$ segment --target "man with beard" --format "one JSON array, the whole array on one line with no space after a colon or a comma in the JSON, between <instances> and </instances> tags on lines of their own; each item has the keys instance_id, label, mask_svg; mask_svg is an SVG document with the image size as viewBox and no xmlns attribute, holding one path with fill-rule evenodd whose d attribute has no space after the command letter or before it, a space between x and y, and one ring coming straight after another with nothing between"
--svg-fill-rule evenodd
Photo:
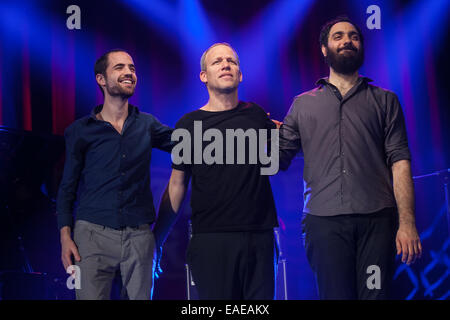
<instances>
[{"instance_id":1,"label":"man with beard","mask_svg":"<svg viewBox=\"0 0 450 320\"><path fill-rule=\"evenodd\" d=\"M301 150L304 157L304 217L302 223L307 257L315 276L320 299L388 299L396 252L402 255L402 262L409 264L421 255L422 250L420 240L415 226L414 193L410 165L410 155L402 110L397 97L394 93L369 84L371 80L358 74L364 58L363 37L359 28L347 18L339 18L326 24L322 29L320 36L321 50L330 68L329 77L318 80L318 87L295 98L280 130L280 169L286 170L294 156Z\"/></svg>"},{"instance_id":2,"label":"man with beard","mask_svg":"<svg viewBox=\"0 0 450 320\"><path fill-rule=\"evenodd\" d=\"M273 229L278 225L273 197L268 175L261 175L261 163L236 163L236 155L241 150L228 155L228 147L223 152L218 150L222 158L213 163L195 162L195 154L191 154L194 161L186 161L182 163L173 163L173 169L168 186L162 198L158 216L154 229L159 255L163 244L171 226L175 220L192 176L191 208L192 233L187 252L187 259L200 299L222 299L233 300L274 299L276 261L278 257ZM238 86L242 79L238 55L228 43L216 43L205 51L201 59L200 79L206 86L209 96L207 104L200 108L183 116L177 123L175 133L188 130L192 142L198 138L194 122L201 122L203 130L214 130L226 138L229 131L262 131L275 128L275 124L270 120L262 108L254 104L238 100ZM250 143L245 141L246 160L250 157ZM203 144L201 152L206 149L207 144ZM235 161L229 165L229 156Z\"/></svg>"},{"instance_id":3,"label":"man with beard","mask_svg":"<svg viewBox=\"0 0 450 320\"><path fill-rule=\"evenodd\" d=\"M123 287L122 296L132 299L150 299L152 294L155 245L154 237L149 225L154 221L155 213L150 186L150 174L149 170L151 154L153 146L170 153L172 147L171 136L173 129L163 125L153 116L139 111L138 108L128 103L128 99L133 95L137 81L135 66L130 55L122 50L113 50L106 53L96 61L94 69L97 82L104 96L104 103L94 108L91 114L74 122L65 130L66 148L66 157L64 171L57 198L58 226L60 230L62 250L62 260L65 270L71 265L73 256L81 274L74 274L81 280L81 288L76 288L76 299L109 299L113 280L116 272L120 271ZM71 235L73 224L72 209L78 190L79 194L73 241Z\"/></svg>"}]
</instances>

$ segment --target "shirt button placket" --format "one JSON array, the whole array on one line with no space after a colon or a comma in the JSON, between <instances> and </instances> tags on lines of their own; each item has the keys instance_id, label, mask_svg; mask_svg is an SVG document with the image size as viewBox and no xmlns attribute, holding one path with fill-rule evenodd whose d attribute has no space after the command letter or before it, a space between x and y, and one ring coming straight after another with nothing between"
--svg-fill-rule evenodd
<instances>
[{"instance_id":1,"label":"shirt button placket","mask_svg":"<svg viewBox=\"0 0 450 320\"><path fill-rule=\"evenodd\" d=\"M344 144L344 139L343 122L345 118L343 114L343 102L341 99L339 108L340 112L340 128L339 132L340 136L340 151L339 149L340 154L340 158L341 172L342 176L346 174L347 171L344 167L344 154L343 150ZM344 202L343 185L343 180L341 180L340 196L341 204L342 206Z\"/></svg>"},{"instance_id":2,"label":"shirt button placket","mask_svg":"<svg viewBox=\"0 0 450 320\"><path fill-rule=\"evenodd\" d=\"M123 196L122 198L123 192L123 186L125 174L126 174L124 169L121 169L121 178L122 185L118 188L122 189L119 192L119 215L121 215L122 216L124 211L123 206ZM126 157L125 151L124 153L123 150L123 143L124 143L123 139L123 135L121 135L120 140L120 148L121 146L120 155L121 160L120 163L120 167L123 168L124 166L123 162Z\"/></svg>"}]
</instances>

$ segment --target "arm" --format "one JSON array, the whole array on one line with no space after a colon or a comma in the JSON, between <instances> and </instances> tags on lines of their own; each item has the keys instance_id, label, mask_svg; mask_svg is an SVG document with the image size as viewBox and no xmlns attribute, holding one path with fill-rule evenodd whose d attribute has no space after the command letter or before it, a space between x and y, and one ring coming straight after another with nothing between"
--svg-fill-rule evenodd
<instances>
[{"instance_id":1,"label":"arm","mask_svg":"<svg viewBox=\"0 0 450 320\"><path fill-rule=\"evenodd\" d=\"M411 171L410 160L401 160L393 163L392 167L394 194L398 209L399 219L399 227L396 238L397 254L402 254L402 262L409 264L413 263L416 259L421 257L422 251L422 246L415 225L414 202L414 189Z\"/></svg>"},{"instance_id":2,"label":"arm","mask_svg":"<svg viewBox=\"0 0 450 320\"><path fill-rule=\"evenodd\" d=\"M405 121L398 97L394 94L389 94L387 97L385 136L385 148L387 164L392 170L394 194L397 205L399 216L399 227L396 238L397 254L402 254L402 262L409 264L414 262L416 258L420 257L422 252L422 248L415 224L414 203L414 189L411 172L410 158L411 158L408 144Z\"/></svg>"},{"instance_id":3,"label":"arm","mask_svg":"<svg viewBox=\"0 0 450 320\"><path fill-rule=\"evenodd\" d=\"M71 237L71 231L73 223L73 217L72 212L82 168L83 166L83 154L77 141L75 131L73 127L69 127L65 132L66 148L66 156L63 175L61 183L59 187L57 199L57 214L58 226L60 230L61 252L61 258L65 271L67 267L73 264L72 259L73 255L76 261L80 261L80 257L76 246Z\"/></svg>"},{"instance_id":4,"label":"arm","mask_svg":"<svg viewBox=\"0 0 450 320\"><path fill-rule=\"evenodd\" d=\"M153 230L156 242L157 258L156 269L158 273L162 272L159 267L159 263L162 251L162 247L172 226L175 222L178 216L178 213L188 188L190 178L190 174L181 170L173 169L168 185L165 190L161 199L158 215Z\"/></svg>"},{"instance_id":5,"label":"arm","mask_svg":"<svg viewBox=\"0 0 450 320\"><path fill-rule=\"evenodd\" d=\"M171 136L174 129L162 124L159 120L154 117L153 116L152 133L151 131L152 137L152 147L155 147L163 151L171 152L173 147L176 143L171 141Z\"/></svg>"},{"instance_id":6,"label":"arm","mask_svg":"<svg viewBox=\"0 0 450 320\"><path fill-rule=\"evenodd\" d=\"M287 170L296 154L301 150L301 142L300 133L298 125L298 109L296 105L297 100L296 99L290 108L288 113L282 123L279 130L279 162L281 171Z\"/></svg>"}]
</instances>

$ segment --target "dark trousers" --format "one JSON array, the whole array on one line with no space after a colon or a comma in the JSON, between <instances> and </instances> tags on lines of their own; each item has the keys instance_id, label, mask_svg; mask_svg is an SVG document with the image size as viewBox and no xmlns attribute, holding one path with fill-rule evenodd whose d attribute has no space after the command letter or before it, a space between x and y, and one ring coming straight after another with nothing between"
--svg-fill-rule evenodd
<instances>
[{"instance_id":1,"label":"dark trousers","mask_svg":"<svg viewBox=\"0 0 450 320\"><path fill-rule=\"evenodd\" d=\"M302 225L304 236L305 249L309 263L314 273L320 299L388 299L393 275L396 251L395 242L396 232L398 228L398 216L396 210L391 207L378 212L369 214L357 214L322 217L308 214L303 218Z\"/></svg>"},{"instance_id":2,"label":"dark trousers","mask_svg":"<svg viewBox=\"0 0 450 320\"><path fill-rule=\"evenodd\" d=\"M187 253L187 258L198 293L200 299L252 300L267 300L274 299L275 293L275 280L278 255L278 249L274 240L273 230L267 231L237 232L209 233L202 233L194 234L189 243Z\"/></svg>"}]
</instances>

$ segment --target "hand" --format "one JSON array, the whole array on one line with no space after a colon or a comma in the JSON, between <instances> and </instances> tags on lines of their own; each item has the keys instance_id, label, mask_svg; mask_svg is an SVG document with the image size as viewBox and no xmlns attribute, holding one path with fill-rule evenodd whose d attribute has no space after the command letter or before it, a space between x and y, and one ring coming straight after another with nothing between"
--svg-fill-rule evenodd
<instances>
[{"instance_id":1,"label":"hand","mask_svg":"<svg viewBox=\"0 0 450 320\"><path fill-rule=\"evenodd\" d=\"M73 264L72 255L78 263L81 259L76 245L73 240L69 237L65 237L61 239L62 250L61 257L63 265L66 271L68 267Z\"/></svg>"},{"instance_id":2,"label":"hand","mask_svg":"<svg viewBox=\"0 0 450 320\"><path fill-rule=\"evenodd\" d=\"M283 122L278 121L273 119L270 120L274 123L275 123L277 129L281 129L280 128L283 123Z\"/></svg>"},{"instance_id":3,"label":"hand","mask_svg":"<svg viewBox=\"0 0 450 320\"><path fill-rule=\"evenodd\" d=\"M402 262L409 265L415 262L417 258L420 258L422 254L422 249L421 242L414 224L401 224L398 230L396 238L397 255L402 254Z\"/></svg>"},{"instance_id":4,"label":"hand","mask_svg":"<svg viewBox=\"0 0 450 320\"><path fill-rule=\"evenodd\" d=\"M154 275L155 279L158 279L161 275L163 272L163 271L160 265L160 262L162 254L162 246L158 246L157 244L155 251L156 249L156 253L155 270Z\"/></svg>"},{"instance_id":5,"label":"hand","mask_svg":"<svg viewBox=\"0 0 450 320\"><path fill-rule=\"evenodd\" d=\"M279 129L283 123L284 122L277 121L279 120L270 119L276 126L277 129ZM270 113L268 113L267 114L270 118Z\"/></svg>"}]
</instances>

